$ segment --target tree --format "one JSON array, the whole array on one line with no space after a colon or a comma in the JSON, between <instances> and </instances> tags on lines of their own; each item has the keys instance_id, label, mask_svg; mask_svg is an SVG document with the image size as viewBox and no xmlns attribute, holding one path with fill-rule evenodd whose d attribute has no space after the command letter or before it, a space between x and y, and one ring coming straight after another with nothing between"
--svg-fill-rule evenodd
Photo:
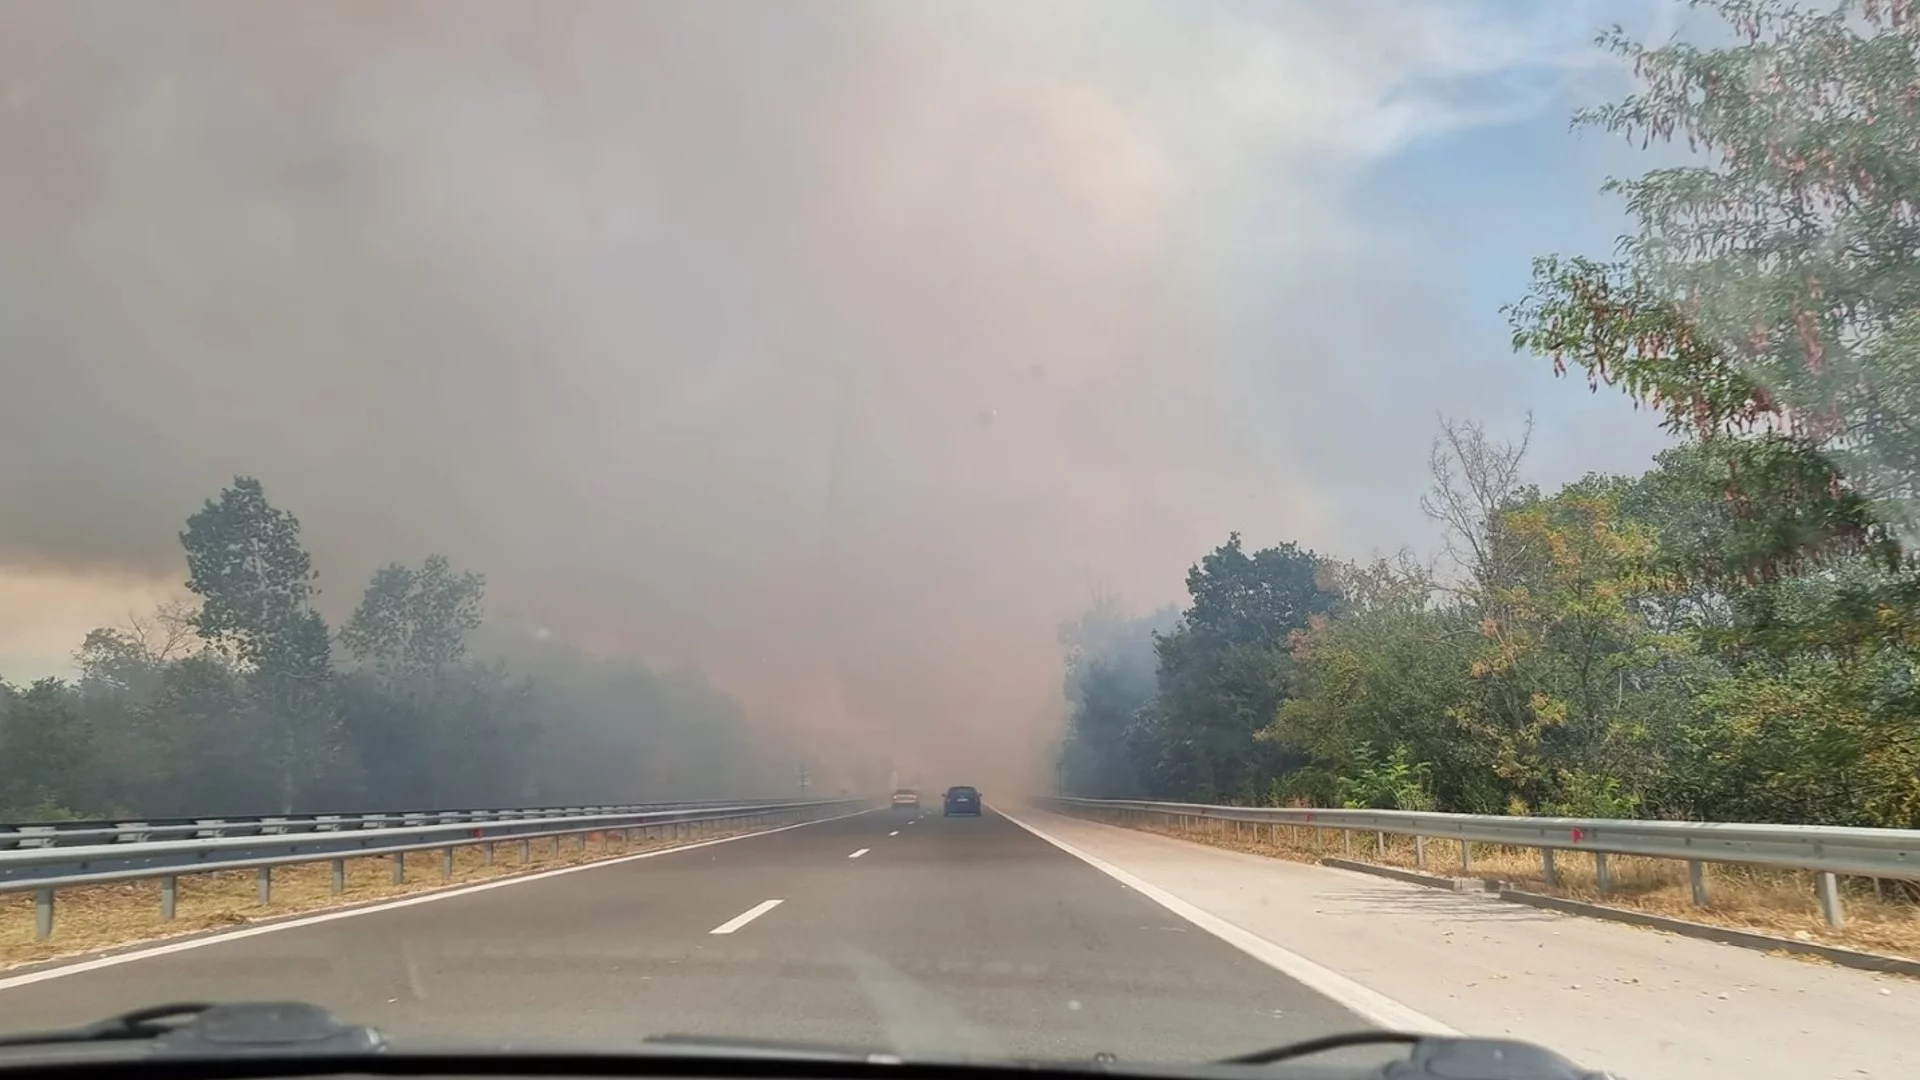
<instances>
[{"instance_id":1,"label":"tree","mask_svg":"<svg viewBox=\"0 0 1920 1080\"><path fill-rule=\"evenodd\" d=\"M311 605L316 577L299 537L300 524L292 514L269 504L258 479L239 477L191 518L180 538L187 555L188 587L203 601L193 623L198 634L220 652L237 660L249 674L258 705L276 730L275 746L283 812L292 810L302 785L320 776L332 748L331 679L331 639L324 622Z\"/></svg>"},{"instance_id":2,"label":"tree","mask_svg":"<svg viewBox=\"0 0 1920 1080\"><path fill-rule=\"evenodd\" d=\"M1588 781L1600 775L1637 785L1656 769L1644 759L1643 725L1627 722L1628 688L1667 656L1686 650L1683 640L1651 631L1639 599L1666 586L1654 569L1655 535L1647 526L1623 520L1608 484L1573 483L1550 498L1532 500L1502 513L1499 544L1515 549L1504 561L1514 570L1513 580L1495 590L1496 602L1481 621L1481 644L1470 656L1470 672L1483 692L1455 712L1464 730L1492 751L1495 770L1525 806L1598 814L1599 806L1568 806L1568 792L1578 790L1586 801L1606 788Z\"/></svg>"},{"instance_id":3,"label":"tree","mask_svg":"<svg viewBox=\"0 0 1920 1080\"><path fill-rule=\"evenodd\" d=\"M1428 463L1433 486L1419 501L1423 513L1442 527L1444 551L1456 574L1464 575L1464 585L1482 606L1491 602L1491 592L1512 579L1506 559L1516 553L1511 547L1498 544L1501 513L1532 492L1523 480L1522 467L1531 443L1533 420L1529 413L1521 438L1508 444L1492 440L1481 423L1441 417L1441 433L1433 440Z\"/></svg>"},{"instance_id":4,"label":"tree","mask_svg":"<svg viewBox=\"0 0 1920 1080\"><path fill-rule=\"evenodd\" d=\"M1746 527L1729 534L1737 543L1699 566L1701 574L1771 580L1834 554L1869 553L1892 564L1915 539L1920 476L1920 272L1911 254L1920 235L1920 174L1911 165L1920 139L1920 53L1909 4L1852 0L1812 12L1773 0L1694 0L1720 13L1741 40L1729 47L1705 49L1681 42L1644 46L1615 29L1601 42L1634 65L1642 90L1618 102L1581 112L1575 121L1641 141L1684 139L1702 160L1608 183L1639 222L1613 262L1555 257L1538 260L1530 296L1508 309L1517 346L1584 369L1593 388L1609 383L1661 411L1670 430L1709 441L1726 464L1728 514ZM1920 584L1909 575L1884 597L1892 609L1920 600Z\"/></svg>"},{"instance_id":5,"label":"tree","mask_svg":"<svg viewBox=\"0 0 1920 1080\"><path fill-rule=\"evenodd\" d=\"M1288 762L1283 745L1256 740L1256 734L1269 726L1288 691L1288 640L1314 617L1330 612L1339 597L1329 587L1322 559L1290 542L1247 555L1236 532L1189 570L1186 581L1191 601L1177 628L1156 639L1158 700L1138 721L1133 740L1142 753L1158 756L1146 762L1146 771L1157 789L1194 798L1264 799L1273 778L1299 762Z\"/></svg>"},{"instance_id":6,"label":"tree","mask_svg":"<svg viewBox=\"0 0 1920 1080\"><path fill-rule=\"evenodd\" d=\"M483 761L490 737L497 737L495 702L482 687L501 688L497 672L465 665L469 635L481 625L484 577L474 572L454 573L446 556L432 555L417 570L395 563L376 571L340 635L341 642L362 666L344 697L344 724L375 790L423 793L429 805L440 806L451 791L476 785L462 773L494 771L492 761Z\"/></svg>"},{"instance_id":7,"label":"tree","mask_svg":"<svg viewBox=\"0 0 1920 1080\"><path fill-rule=\"evenodd\" d=\"M139 810L159 816L254 813L284 799L284 772L276 767L284 751L284 726L265 713L247 675L211 649L168 663L148 712L147 743L153 748L147 768L133 777Z\"/></svg>"},{"instance_id":8,"label":"tree","mask_svg":"<svg viewBox=\"0 0 1920 1080\"><path fill-rule=\"evenodd\" d=\"M80 802L76 777L91 753L91 736L79 714L72 687L55 678L37 680L22 693L0 684L0 811L11 820L68 816Z\"/></svg>"},{"instance_id":9,"label":"tree","mask_svg":"<svg viewBox=\"0 0 1920 1080\"><path fill-rule=\"evenodd\" d=\"M341 640L356 659L389 676L409 675L432 677L466 659L468 636L481 625L485 576L472 572L454 573L446 556L431 554L417 571L395 562L375 572L360 603L340 634Z\"/></svg>"},{"instance_id":10,"label":"tree","mask_svg":"<svg viewBox=\"0 0 1920 1080\"><path fill-rule=\"evenodd\" d=\"M1392 808L1500 811L1507 798L1476 744L1465 737L1454 716L1473 691L1461 642L1475 639L1473 619L1431 603L1437 589L1425 569L1402 560L1398 565L1381 560L1366 566L1342 565L1331 575L1343 597L1337 615L1314 619L1309 629L1292 635L1289 696L1261 737L1296 750L1308 764L1281 780L1279 797L1322 805L1380 805L1384 792L1393 792ZM1348 782L1358 782L1368 794L1360 795Z\"/></svg>"},{"instance_id":11,"label":"tree","mask_svg":"<svg viewBox=\"0 0 1920 1080\"><path fill-rule=\"evenodd\" d=\"M1061 628L1060 641L1067 650L1064 691L1071 708L1066 736L1058 760L1058 780L1064 792L1090 797L1124 797L1139 794L1142 777L1128 738L1140 711L1156 693L1154 637L1176 625L1178 612L1168 607L1143 618L1127 618L1111 598L1102 598L1076 621Z\"/></svg>"}]
</instances>

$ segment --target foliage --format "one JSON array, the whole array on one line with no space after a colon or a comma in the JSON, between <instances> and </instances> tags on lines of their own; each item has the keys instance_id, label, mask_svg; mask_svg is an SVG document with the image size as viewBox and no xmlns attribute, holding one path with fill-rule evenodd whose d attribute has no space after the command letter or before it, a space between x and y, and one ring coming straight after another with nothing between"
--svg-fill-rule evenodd
<instances>
[{"instance_id":1,"label":"foliage","mask_svg":"<svg viewBox=\"0 0 1920 1080\"><path fill-rule=\"evenodd\" d=\"M324 622L312 606L314 574L294 516L271 505L258 481L242 477L192 517L181 537L197 607L170 605L125 627L93 629L76 650L77 680L48 679L19 690L0 680L0 820L109 816L175 817L303 810L550 805L789 793L793 752L767 737L752 738L738 709L694 672L663 674L632 661L591 659L557 642L495 635L493 650L514 655L475 659L484 624L484 579L435 554L416 567L391 564L376 572L340 635L344 664L336 666Z\"/></svg>"},{"instance_id":2,"label":"foliage","mask_svg":"<svg viewBox=\"0 0 1920 1080\"><path fill-rule=\"evenodd\" d=\"M1218 587L1249 570L1232 540L1189 577L1193 603L1175 628L1157 639L1158 665L1148 681L1138 659L1143 634L1099 639L1102 651L1074 653L1069 691L1076 705L1060 779L1066 790L1108 795L1140 793L1187 800L1236 799L1253 792L1275 803L1595 817L1655 817L1920 827L1920 648L1876 600L1891 570L1866 556L1838 559L1772 581L1705 583L1674 571L1727 535L1720 505L1701 496L1721 460L1697 444L1670 450L1642 477L1588 476L1547 495L1522 484L1484 486L1461 478L1477 470L1436 469L1436 482L1493 494L1459 503L1476 535L1458 545L1460 578L1448 586L1408 559L1357 564L1320 560L1311 591L1270 619L1210 616L1201 596L1269 597L1267 589ZM1486 437L1462 427L1460 460L1509 461L1482 453ZM1268 719L1247 743L1244 726L1264 710ZM1135 786L1123 792L1101 781L1124 774ZM1132 666L1122 666L1119 641L1131 640ZM1305 625L1277 635L1305 610ZM1081 765L1099 760L1094 780Z\"/></svg>"},{"instance_id":3,"label":"foliage","mask_svg":"<svg viewBox=\"0 0 1920 1080\"><path fill-rule=\"evenodd\" d=\"M299 521L290 513L270 505L257 478L240 477L189 519L180 539L186 551L189 590L202 599L192 622L199 636L248 672L247 686L260 713L273 727L270 756L280 777L280 809L290 812L306 788L313 785L330 765L334 748L333 709L327 700L332 678L330 632L311 604L316 576L299 538Z\"/></svg>"},{"instance_id":4,"label":"foliage","mask_svg":"<svg viewBox=\"0 0 1920 1080\"><path fill-rule=\"evenodd\" d=\"M1610 384L1662 411L1670 429L1715 443L1729 470L1726 500L1746 542L1719 549L1702 571L1774 578L1827 555L1868 553L1891 563L1916 536L1920 464L1920 275L1912 255L1920 226L1920 178L1914 149L1920 144L1920 38L1904 4L1854 0L1814 12L1770 0L1695 0L1723 16L1739 40L1729 47L1705 48L1677 41L1649 47L1613 31L1601 43L1634 65L1642 89L1624 100L1582 112L1575 121L1640 141L1684 139L1696 160L1610 183L1639 225L1612 262L1554 257L1538 260L1532 294L1510 309L1516 345L1585 369L1591 386Z\"/></svg>"},{"instance_id":5,"label":"foliage","mask_svg":"<svg viewBox=\"0 0 1920 1080\"><path fill-rule=\"evenodd\" d=\"M1339 777L1338 786L1340 806L1350 809L1427 810L1432 809L1433 799L1429 789L1432 766L1430 762L1413 760L1408 746L1398 745L1385 754L1379 753L1370 742L1361 742L1355 748L1352 774Z\"/></svg>"}]
</instances>

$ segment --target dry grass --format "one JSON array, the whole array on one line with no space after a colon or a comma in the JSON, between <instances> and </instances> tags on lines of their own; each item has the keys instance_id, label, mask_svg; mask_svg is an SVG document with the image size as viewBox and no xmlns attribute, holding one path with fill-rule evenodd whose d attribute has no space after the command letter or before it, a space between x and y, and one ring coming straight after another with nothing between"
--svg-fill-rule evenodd
<instances>
[{"instance_id":1,"label":"dry grass","mask_svg":"<svg viewBox=\"0 0 1920 1080\"><path fill-rule=\"evenodd\" d=\"M1868 879L1842 879L1846 924L1838 930L1826 925L1816 899L1815 873L1714 863L1705 865L1707 907L1694 905L1685 861L1612 855L1608 859L1610 891L1600 893L1592 856L1564 851L1555 855L1556 885L1547 885L1541 853L1536 849L1473 844L1470 873L1463 871L1458 841L1427 840L1424 870L1434 874L1506 882L1518 889L1688 920L1920 960L1920 905L1902 897L1902 884ZM1411 869L1417 868L1413 839L1360 832L1348 836L1338 829L1256 826L1231 822L1200 820L1191 831L1165 824L1114 823L1251 853L1306 862L1329 856Z\"/></svg>"},{"instance_id":2,"label":"dry grass","mask_svg":"<svg viewBox=\"0 0 1920 1080\"><path fill-rule=\"evenodd\" d=\"M0 893L0 969L110 948L425 892L502 877L583 863L750 831L738 828L705 832L694 838L624 839L620 832L565 838L556 854L552 839L530 841L528 862L521 862L518 840L495 841L495 862L487 864L483 845L456 847L452 874L445 875L440 850L412 852L405 856L406 882L392 881L392 856L346 859L344 892L332 894L330 862L275 867L270 904L259 904L257 872L249 870L179 876L175 919L162 920L158 879L58 891L53 934L47 941L36 941L33 893Z\"/></svg>"}]
</instances>

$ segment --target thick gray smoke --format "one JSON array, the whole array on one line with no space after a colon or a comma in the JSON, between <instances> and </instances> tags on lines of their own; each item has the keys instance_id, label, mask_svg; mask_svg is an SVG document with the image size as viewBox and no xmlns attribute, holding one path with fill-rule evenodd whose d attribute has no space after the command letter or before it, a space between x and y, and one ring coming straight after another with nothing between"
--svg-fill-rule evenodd
<instances>
[{"instance_id":1,"label":"thick gray smoke","mask_svg":"<svg viewBox=\"0 0 1920 1080\"><path fill-rule=\"evenodd\" d=\"M1501 396L1450 371L1421 281L1340 214L1338 192L1357 166L1411 138L1476 118L1447 88L1520 62L1538 26L1485 33L1454 8L1413 0L1294 4L635 2L42 2L0 8L0 574L177 581L179 522L238 471L302 517L333 607L346 606L374 564L440 551L491 576L493 607L592 648L702 666L761 717L858 755L980 771L1036 760L1060 707L1055 625L1099 589L1168 600L1186 563L1234 529L1323 545L1390 543L1417 516L1410 498L1436 406L1499 412ZM1230 331L1255 258L1273 272L1271 337L1252 343ZM1251 369L1298 371L1299 396L1248 400ZM1406 482L1360 515L1351 486L1390 470ZM1320 399L1342 370L1381 389Z\"/></svg>"}]
</instances>

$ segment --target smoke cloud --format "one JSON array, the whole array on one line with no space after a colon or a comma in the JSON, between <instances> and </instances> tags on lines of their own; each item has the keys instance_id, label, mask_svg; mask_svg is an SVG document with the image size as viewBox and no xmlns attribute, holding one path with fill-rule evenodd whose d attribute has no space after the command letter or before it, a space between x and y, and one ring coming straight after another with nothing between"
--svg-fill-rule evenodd
<instances>
[{"instance_id":1,"label":"smoke cloud","mask_svg":"<svg viewBox=\"0 0 1920 1080\"><path fill-rule=\"evenodd\" d=\"M334 611L346 608L375 564L440 552L489 575L494 610L592 648L703 668L763 720L844 754L1004 786L1039 759L1061 709L1055 626L1103 590L1153 605L1177 595L1182 567L1233 529L1327 546L1395 545L1412 512L1403 490L1388 518L1356 512L1350 486L1389 467L1416 481L1435 405L1502 401L1485 368L1449 367L1432 292L1342 201L1355 172L1412 141L1527 109L1538 93L1502 80L1516 71L1554 78L1589 25L1584 10L1492 24L1475 5L1406 0L1273 4L1026 0L1020 4L491 2L185 0L167 5L50 0L0 10L0 572L19 580L177 582L179 522L237 472L252 474L302 519Z\"/></svg>"}]
</instances>

